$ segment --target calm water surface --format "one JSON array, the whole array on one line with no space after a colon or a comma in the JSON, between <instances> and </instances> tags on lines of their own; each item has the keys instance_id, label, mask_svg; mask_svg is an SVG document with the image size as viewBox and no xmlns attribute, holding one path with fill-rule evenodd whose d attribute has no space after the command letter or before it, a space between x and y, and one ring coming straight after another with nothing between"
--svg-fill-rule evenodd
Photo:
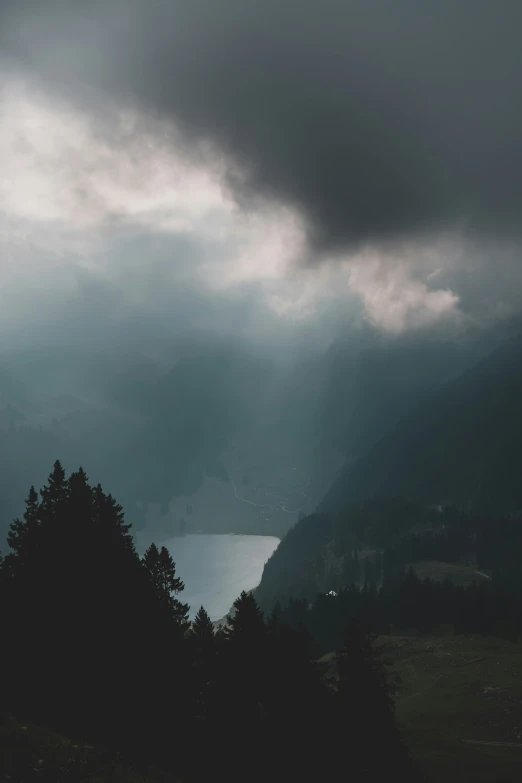
<instances>
[{"instance_id":1,"label":"calm water surface","mask_svg":"<svg viewBox=\"0 0 522 783\"><path fill-rule=\"evenodd\" d=\"M202 604L214 621L225 615L240 592L254 588L259 584L265 563L279 543L279 538L266 536L243 535L190 534L182 537L173 537L163 541L155 540L158 546L166 546L176 563L176 573L184 580L186 590L178 597L191 606L191 619Z\"/></svg>"}]
</instances>

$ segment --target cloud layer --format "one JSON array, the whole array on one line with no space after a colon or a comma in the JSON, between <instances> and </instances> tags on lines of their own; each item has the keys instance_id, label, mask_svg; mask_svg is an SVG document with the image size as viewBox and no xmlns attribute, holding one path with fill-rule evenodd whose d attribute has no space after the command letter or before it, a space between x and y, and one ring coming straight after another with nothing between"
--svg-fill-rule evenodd
<instances>
[{"instance_id":1,"label":"cloud layer","mask_svg":"<svg viewBox=\"0 0 522 783\"><path fill-rule=\"evenodd\" d=\"M415 0L325 0L264 0L196 0L192 2L153 0L107 0L100 2L49 0L42 2L4 2L1 24L4 44L11 53L73 91L85 83L174 119L193 141L207 141L238 163L240 174L230 179L241 201L265 195L292 205L306 218L312 239L318 248L332 248L379 238L402 237L464 221L473 231L518 233L522 198L522 104L519 99L519 76L522 66L522 48L519 41L522 7L517 0L441 0L428 6Z\"/></svg>"},{"instance_id":2,"label":"cloud layer","mask_svg":"<svg viewBox=\"0 0 522 783\"><path fill-rule=\"evenodd\" d=\"M124 306L157 312L163 309L179 327L179 314L188 323L212 329L234 329L248 321L257 335L266 331L269 311L286 321L298 322L329 309L351 320L360 318L360 298L372 323L397 333L412 325L422 325L455 309L458 299L449 293L429 291L425 283L409 281L410 264L401 259L383 278L384 259L361 252L341 264L331 259L318 266L305 263L310 255L304 222L295 210L266 200L250 209L239 209L223 181L226 170L208 151L190 155L173 127L135 112L114 111L100 123L98 115L82 110L20 78L10 77L0 87L0 153L4 175L0 184L0 231L3 253L2 277L4 329L40 317L39 331L59 304L71 299L78 314L90 301L93 311L109 310L113 326Z\"/></svg>"},{"instance_id":3,"label":"cloud layer","mask_svg":"<svg viewBox=\"0 0 522 783\"><path fill-rule=\"evenodd\" d=\"M40 303L45 291L53 299L108 286L112 298L143 313L163 308L210 327L236 328L244 317L255 334L280 328L267 326L270 312L292 324L327 314L331 320L367 321L391 333L448 323L459 328L508 316L520 310L520 216L522 205L522 104L518 99L522 53L519 36L522 8L518 0L442 0L429 6L410 0L283 1L139 0L0 0L0 44L5 59L0 94L0 230L5 323L20 312L16 295L40 272L33 298Z\"/></svg>"}]
</instances>

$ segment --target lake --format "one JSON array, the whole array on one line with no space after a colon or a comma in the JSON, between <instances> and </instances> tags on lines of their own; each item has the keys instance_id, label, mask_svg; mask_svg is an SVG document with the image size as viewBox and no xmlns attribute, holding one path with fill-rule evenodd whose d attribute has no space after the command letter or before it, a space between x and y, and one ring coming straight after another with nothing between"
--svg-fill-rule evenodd
<instances>
[{"instance_id":1,"label":"lake","mask_svg":"<svg viewBox=\"0 0 522 783\"><path fill-rule=\"evenodd\" d=\"M192 619L202 604L212 620L218 620L226 614L241 591L253 589L259 584L264 565L279 543L279 538L270 536L242 535L191 534L160 540L155 536L154 540L158 547L166 546L176 563L176 572L185 582L185 590L178 598L190 605ZM150 544L145 530L138 533L138 545L140 553Z\"/></svg>"}]
</instances>

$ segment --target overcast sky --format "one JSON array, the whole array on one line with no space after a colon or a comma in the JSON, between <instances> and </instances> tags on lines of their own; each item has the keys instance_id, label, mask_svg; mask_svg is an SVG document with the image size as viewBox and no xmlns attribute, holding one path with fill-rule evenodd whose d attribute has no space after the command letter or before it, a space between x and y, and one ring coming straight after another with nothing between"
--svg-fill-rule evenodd
<instances>
[{"instance_id":1,"label":"overcast sky","mask_svg":"<svg viewBox=\"0 0 522 783\"><path fill-rule=\"evenodd\" d=\"M519 312L521 304L522 89L521 0L321 0L0 0L0 139L1 347L22 340L66 337L99 340L123 327L135 336L169 334L190 326L234 332L274 341L288 335L335 332L340 323L369 325L390 334L436 327L458 332L471 323L489 324Z\"/></svg>"}]
</instances>

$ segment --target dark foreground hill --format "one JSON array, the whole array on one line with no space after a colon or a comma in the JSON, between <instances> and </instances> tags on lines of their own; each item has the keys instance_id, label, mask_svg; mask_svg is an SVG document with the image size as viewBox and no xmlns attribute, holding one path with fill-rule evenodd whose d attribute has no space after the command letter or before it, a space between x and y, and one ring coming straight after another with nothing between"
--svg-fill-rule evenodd
<instances>
[{"instance_id":1,"label":"dark foreground hill","mask_svg":"<svg viewBox=\"0 0 522 783\"><path fill-rule=\"evenodd\" d=\"M0 753L3 775L2 781L52 781L58 783L69 781L76 783L100 783L105 780L114 783L151 783L155 778L145 777L116 753L107 751L86 742L74 741L57 732L5 715L0 715Z\"/></svg>"}]
</instances>

